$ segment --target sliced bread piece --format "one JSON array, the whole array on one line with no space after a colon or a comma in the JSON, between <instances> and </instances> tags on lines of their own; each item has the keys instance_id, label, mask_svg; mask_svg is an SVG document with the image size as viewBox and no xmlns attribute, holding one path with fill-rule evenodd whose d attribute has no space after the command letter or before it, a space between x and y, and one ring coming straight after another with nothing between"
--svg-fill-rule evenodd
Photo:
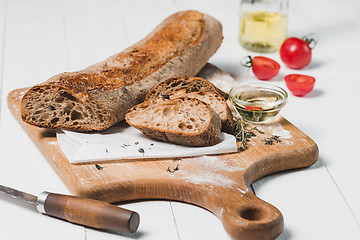
<instances>
[{"instance_id":1,"label":"sliced bread piece","mask_svg":"<svg viewBox=\"0 0 360 240\"><path fill-rule=\"evenodd\" d=\"M204 102L208 104L219 116L221 120L222 124L222 131L227 132L225 133L233 134L234 132L234 127L233 116L229 107L225 99L217 92L194 92L186 93L186 89L182 89L178 91L169 96L170 99L172 99L180 97L184 97L195 98Z\"/></svg>"},{"instance_id":2,"label":"sliced bread piece","mask_svg":"<svg viewBox=\"0 0 360 240\"><path fill-rule=\"evenodd\" d=\"M198 147L203 146L210 146L221 142L221 119L206 103L194 98L182 97L170 100L163 100L159 98L146 101L135 106L127 112L125 119L128 124L138 129L145 134L154 139L166 142L189 146L194 146Z\"/></svg>"},{"instance_id":3,"label":"sliced bread piece","mask_svg":"<svg viewBox=\"0 0 360 240\"><path fill-rule=\"evenodd\" d=\"M185 89L187 93L192 92L205 91L214 92L218 92L226 99L228 98L228 94L220 89L216 87L210 82L203 78L195 77L182 76L178 77L170 78L160 83L149 92L146 96L145 100L147 100L158 97L162 95L170 95L178 90Z\"/></svg>"}]
</instances>

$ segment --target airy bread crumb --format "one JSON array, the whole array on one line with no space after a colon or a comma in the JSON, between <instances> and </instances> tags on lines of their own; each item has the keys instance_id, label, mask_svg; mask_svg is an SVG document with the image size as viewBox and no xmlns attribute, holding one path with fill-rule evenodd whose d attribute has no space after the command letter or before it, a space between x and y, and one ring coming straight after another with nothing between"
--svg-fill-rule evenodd
<instances>
[{"instance_id":1,"label":"airy bread crumb","mask_svg":"<svg viewBox=\"0 0 360 240\"><path fill-rule=\"evenodd\" d=\"M181 97L176 99L166 100L159 98L146 101L135 106L129 110L125 117L126 122L130 125L138 129L145 134L154 139L166 142L189 146L207 146L214 145L221 142L221 119L206 103L194 98Z\"/></svg>"}]
</instances>

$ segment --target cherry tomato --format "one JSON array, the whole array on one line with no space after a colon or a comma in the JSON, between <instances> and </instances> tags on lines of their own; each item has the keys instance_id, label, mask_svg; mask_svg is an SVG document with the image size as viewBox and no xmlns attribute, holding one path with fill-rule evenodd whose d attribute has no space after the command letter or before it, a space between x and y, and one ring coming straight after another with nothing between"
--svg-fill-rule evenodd
<instances>
[{"instance_id":1,"label":"cherry tomato","mask_svg":"<svg viewBox=\"0 0 360 240\"><path fill-rule=\"evenodd\" d=\"M280 65L275 61L269 58L260 56L257 56L252 59L252 69L256 77L261 80L268 80L272 78L278 74L280 67Z\"/></svg>"},{"instance_id":2,"label":"cherry tomato","mask_svg":"<svg viewBox=\"0 0 360 240\"><path fill-rule=\"evenodd\" d=\"M313 88L315 83L315 78L311 76L296 74L292 74L285 76L285 82L287 87L295 96L299 96L299 97L303 96L312 91Z\"/></svg>"},{"instance_id":3,"label":"cherry tomato","mask_svg":"<svg viewBox=\"0 0 360 240\"><path fill-rule=\"evenodd\" d=\"M288 67L292 69L300 69L306 66L310 63L312 56L312 52L309 44L315 41L312 39L306 39L306 41L301 39L292 37L285 40L280 48L280 55L281 59L285 64Z\"/></svg>"}]
</instances>

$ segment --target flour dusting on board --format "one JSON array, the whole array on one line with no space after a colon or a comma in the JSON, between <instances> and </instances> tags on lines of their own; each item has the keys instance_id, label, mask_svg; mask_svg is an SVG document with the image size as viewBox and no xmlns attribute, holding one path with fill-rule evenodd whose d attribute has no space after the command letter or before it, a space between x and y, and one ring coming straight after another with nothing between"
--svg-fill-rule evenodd
<instances>
[{"instance_id":1,"label":"flour dusting on board","mask_svg":"<svg viewBox=\"0 0 360 240\"><path fill-rule=\"evenodd\" d=\"M242 168L236 167L231 165L231 162L228 160L223 159L216 156L210 156L204 155L194 160L193 160L195 164L205 170L218 171L236 172L237 171L242 170Z\"/></svg>"},{"instance_id":2,"label":"flour dusting on board","mask_svg":"<svg viewBox=\"0 0 360 240\"><path fill-rule=\"evenodd\" d=\"M277 124L273 124L268 127L269 131L270 134L279 136L282 142L288 145L293 145L293 143L290 139L292 138L291 131L290 131L283 129L282 125L278 123Z\"/></svg>"},{"instance_id":3,"label":"flour dusting on board","mask_svg":"<svg viewBox=\"0 0 360 240\"><path fill-rule=\"evenodd\" d=\"M202 77L213 83L214 85L224 91L228 92L231 88L235 87L238 83L232 76L224 72L220 69L214 65L207 63L203 69L197 74L198 77Z\"/></svg>"},{"instance_id":4,"label":"flour dusting on board","mask_svg":"<svg viewBox=\"0 0 360 240\"><path fill-rule=\"evenodd\" d=\"M227 187L230 187L236 184L236 182L228 177L221 173L226 172L235 173L243 170L242 168L238 167L232 165L230 161L214 156L201 156L201 157L194 159L193 158L189 159L183 159L181 166L181 178L190 183L199 184L204 184L219 185ZM201 174L197 174L193 173L195 167L200 169Z\"/></svg>"}]
</instances>

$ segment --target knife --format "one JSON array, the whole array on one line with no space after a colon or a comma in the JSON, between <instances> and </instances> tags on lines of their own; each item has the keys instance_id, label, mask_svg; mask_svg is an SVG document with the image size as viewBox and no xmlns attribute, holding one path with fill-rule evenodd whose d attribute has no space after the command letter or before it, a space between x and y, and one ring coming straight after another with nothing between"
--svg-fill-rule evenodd
<instances>
[{"instance_id":1,"label":"knife","mask_svg":"<svg viewBox=\"0 0 360 240\"><path fill-rule=\"evenodd\" d=\"M0 191L13 197L35 205L38 211L45 214L69 221L70 222L95 228L103 229L126 232L135 232L139 226L140 218L138 213L112 205L108 203L91 199L46 192L42 192L38 197L24 192L1 185L0 186Z\"/></svg>"}]
</instances>

